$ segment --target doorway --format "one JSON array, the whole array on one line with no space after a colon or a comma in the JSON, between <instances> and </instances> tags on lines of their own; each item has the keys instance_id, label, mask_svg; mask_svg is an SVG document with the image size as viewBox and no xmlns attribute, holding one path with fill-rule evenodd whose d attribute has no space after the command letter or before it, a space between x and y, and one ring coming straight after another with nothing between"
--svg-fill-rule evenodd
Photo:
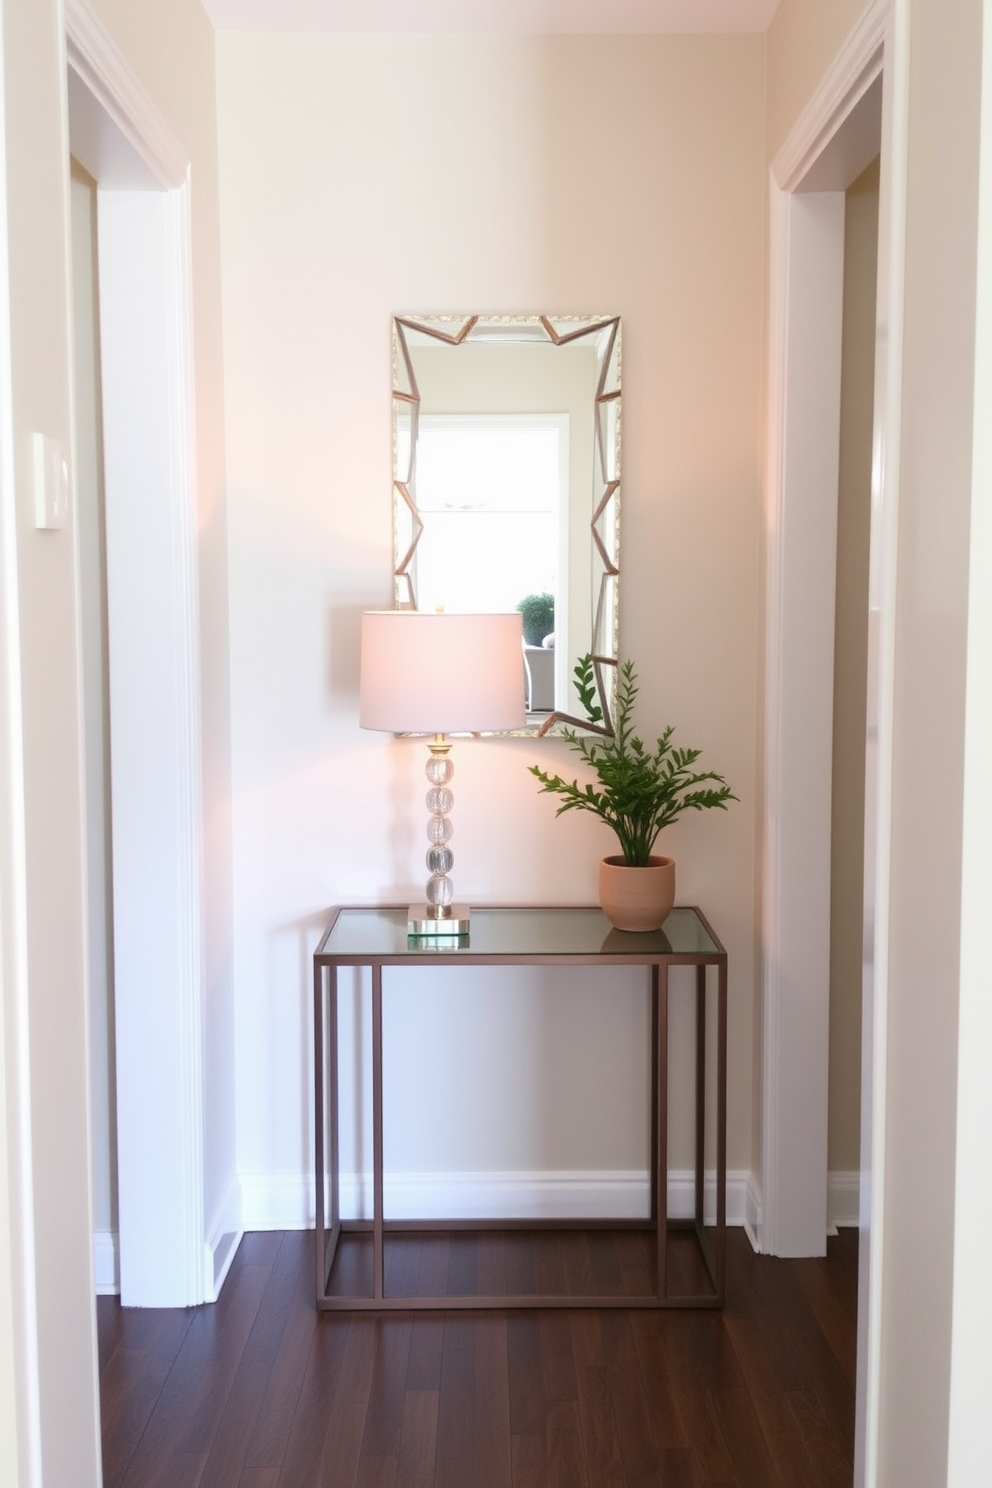
<instances>
[{"instance_id":1,"label":"doorway","mask_svg":"<svg viewBox=\"0 0 992 1488\"><path fill-rule=\"evenodd\" d=\"M94 1176L111 1212L116 1190L117 1232L107 1231L96 1251L104 1275L116 1265L125 1305L182 1306L213 1299L219 1281L217 1252L207 1251L204 1226L202 844L199 649L196 592L195 488L192 425L191 303L188 157L157 114L85 0L67 0L66 23L70 152L94 185L102 399L105 576L113 926L113 1069L107 1059L102 1151L107 1171ZM108 1155L111 1108L116 1107L115 1174Z\"/></svg>"},{"instance_id":2,"label":"doorway","mask_svg":"<svg viewBox=\"0 0 992 1488\"><path fill-rule=\"evenodd\" d=\"M107 640L106 546L103 488L102 404L97 259L97 184L77 161L70 160L70 209L72 244L73 375L74 393L74 484L79 575L86 825L87 928L92 1208L95 1280L98 1294L119 1290L114 1001L113 982L113 919L110 734Z\"/></svg>"},{"instance_id":3,"label":"doorway","mask_svg":"<svg viewBox=\"0 0 992 1488\"><path fill-rule=\"evenodd\" d=\"M890 146L899 133L897 74L893 12L885 0L877 0L867 9L771 167L772 283L769 406L765 819L762 925L763 977L762 1248L780 1256L824 1253L828 1214L828 1063L830 1004L830 864L839 452L845 193L877 155L880 159L868 601L867 711L862 743L865 799L859 1197L860 1260L855 1483L872 1481L877 1395L881 1133L879 1117L884 1071L884 923L875 916L887 882L884 784L888 777L895 489L885 450L892 443L900 327L898 302L890 289L899 267L893 256L902 182Z\"/></svg>"},{"instance_id":4,"label":"doorway","mask_svg":"<svg viewBox=\"0 0 992 1488\"><path fill-rule=\"evenodd\" d=\"M878 156L845 191L843 310L837 527L837 570L834 633L833 733L832 740L827 1218L829 1234L839 1225L857 1226L859 1217L865 795L869 567L874 418L874 392L880 160Z\"/></svg>"}]
</instances>

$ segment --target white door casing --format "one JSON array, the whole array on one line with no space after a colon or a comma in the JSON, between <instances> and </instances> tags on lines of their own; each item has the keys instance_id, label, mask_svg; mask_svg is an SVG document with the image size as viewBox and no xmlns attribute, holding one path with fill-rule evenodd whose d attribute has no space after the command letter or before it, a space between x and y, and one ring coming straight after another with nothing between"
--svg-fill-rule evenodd
<instances>
[{"instance_id":1,"label":"white door casing","mask_svg":"<svg viewBox=\"0 0 992 1488\"><path fill-rule=\"evenodd\" d=\"M855 1477L858 1488L876 1481L886 1002L886 917L888 869L899 384L901 348L901 251L905 188L905 105L907 58L904 11L889 0L872 0L771 166L771 312L767 488L766 751L762 934L763 980L762 1250L779 1255L823 1254L826 1240L829 947L830 770L837 490L838 406L844 191L881 148L872 500L866 779L859 1302Z\"/></svg>"},{"instance_id":2,"label":"white door casing","mask_svg":"<svg viewBox=\"0 0 992 1488\"><path fill-rule=\"evenodd\" d=\"M101 351L103 385L111 763L119 1225L121 1296L125 1305L182 1306L203 1302L214 1294L204 1245L202 1053L203 966L199 660L197 595L188 159L85 0L66 0L71 152L97 181Z\"/></svg>"},{"instance_id":3,"label":"white door casing","mask_svg":"<svg viewBox=\"0 0 992 1488\"><path fill-rule=\"evenodd\" d=\"M829 894L833 668L845 189L879 151L884 2L871 7L773 162L770 185L771 233L770 415L767 484L766 734L763 917L764 1068L762 1210L762 1248L776 1255L824 1254L826 1234L826 1149L829 988Z\"/></svg>"}]
</instances>

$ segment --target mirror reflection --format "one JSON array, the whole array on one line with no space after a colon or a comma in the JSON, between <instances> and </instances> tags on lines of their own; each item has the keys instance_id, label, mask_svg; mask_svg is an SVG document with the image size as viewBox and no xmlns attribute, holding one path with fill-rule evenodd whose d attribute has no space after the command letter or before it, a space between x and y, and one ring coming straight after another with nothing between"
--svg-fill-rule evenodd
<instances>
[{"instance_id":1,"label":"mirror reflection","mask_svg":"<svg viewBox=\"0 0 992 1488\"><path fill-rule=\"evenodd\" d=\"M574 689L572 670L578 657L591 651L608 728L616 674L619 583L621 344L619 317L408 315L393 321L394 501L394 603L401 608L468 610L520 610L525 624L522 676L528 708L528 732L545 732L559 719L587 729Z\"/></svg>"}]
</instances>

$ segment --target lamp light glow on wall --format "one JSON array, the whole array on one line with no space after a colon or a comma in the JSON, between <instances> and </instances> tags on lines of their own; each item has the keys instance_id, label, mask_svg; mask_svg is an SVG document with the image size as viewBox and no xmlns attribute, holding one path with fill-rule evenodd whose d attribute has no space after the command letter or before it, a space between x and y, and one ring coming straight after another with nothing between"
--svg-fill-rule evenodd
<instances>
[{"instance_id":1,"label":"lamp light glow on wall","mask_svg":"<svg viewBox=\"0 0 992 1488\"><path fill-rule=\"evenodd\" d=\"M453 902L451 824L453 762L449 734L503 731L522 727L525 721L521 615L517 614L469 614L396 610L363 613L361 643L360 726L395 733L433 734L426 766L428 823L426 903L410 907L408 930L411 935L430 937L466 935L469 930L469 908Z\"/></svg>"}]
</instances>

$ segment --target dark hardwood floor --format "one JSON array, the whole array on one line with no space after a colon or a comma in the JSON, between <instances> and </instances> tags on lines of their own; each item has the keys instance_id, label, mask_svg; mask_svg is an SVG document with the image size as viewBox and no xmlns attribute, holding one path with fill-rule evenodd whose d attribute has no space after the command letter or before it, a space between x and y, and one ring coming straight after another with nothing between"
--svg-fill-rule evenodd
<instances>
[{"instance_id":1,"label":"dark hardwood floor","mask_svg":"<svg viewBox=\"0 0 992 1488\"><path fill-rule=\"evenodd\" d=\"M98 1298L105 1488L516 1488L848 1488L852 1481L857 1265L857 1232L841 1231L825 1260L786 1261L753 1255L742 1230L729 1231L728 1300L724 1312L602 1310L371 1315L317 1314L313 1303L313 1234L292 1232L246 1235L217 1305L179 1311L122 1309L114 1298Z\"/></svg>"}]
</instances>

